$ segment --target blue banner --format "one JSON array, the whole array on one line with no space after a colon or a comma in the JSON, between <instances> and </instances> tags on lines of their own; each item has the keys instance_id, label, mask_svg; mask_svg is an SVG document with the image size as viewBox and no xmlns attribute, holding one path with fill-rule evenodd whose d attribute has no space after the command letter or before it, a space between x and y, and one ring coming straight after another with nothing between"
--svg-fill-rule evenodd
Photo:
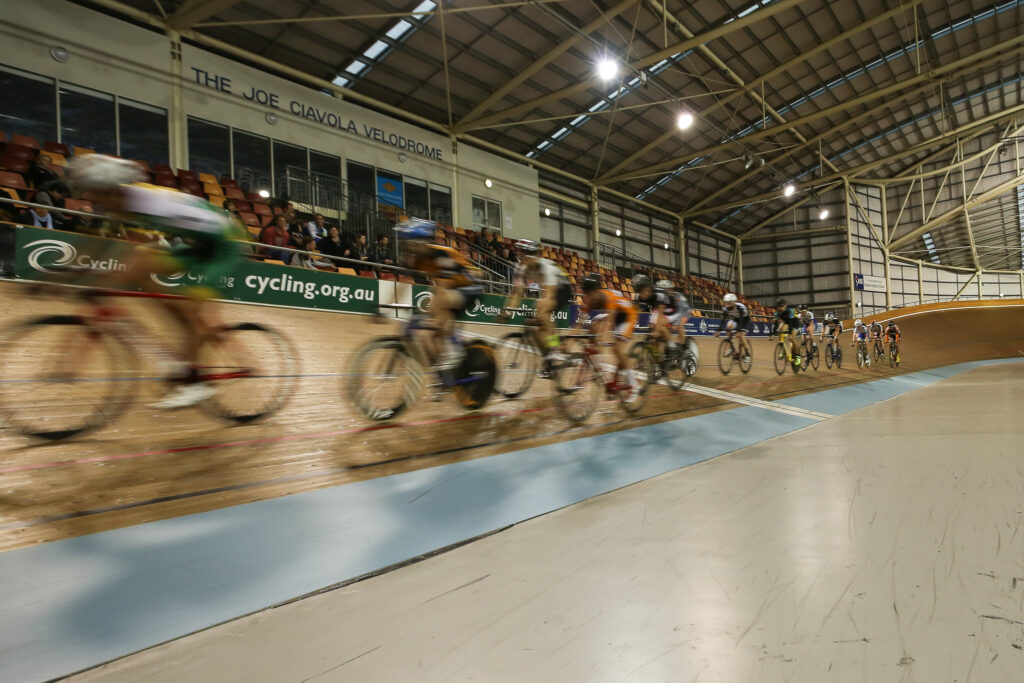
<instances>
[{"instance_id":1,"label":"blue banner","mask_svg":"<svg viewBox=\"0 0 1024 683\"><path fill-rule=\"evenodd\" d=\"M403 184L401 180L385 178L378 175L377 180L377 198L379 203L398 208L404 208L403 188Z\"/></svg>"}]
</instances>

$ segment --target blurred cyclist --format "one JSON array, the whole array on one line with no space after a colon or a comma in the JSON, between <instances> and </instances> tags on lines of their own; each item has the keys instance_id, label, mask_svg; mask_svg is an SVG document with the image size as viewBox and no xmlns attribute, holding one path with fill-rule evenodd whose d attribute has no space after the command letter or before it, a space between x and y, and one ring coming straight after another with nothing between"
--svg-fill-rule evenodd
<instances>
[{"instance_id":1,"label":"blurred cyclist","mask_svg":"<svg viewBox=\"0 0 1024 683\"><path fill-rule=\"evenodd\" d=\"M770 339L777 333L787 351L787 361L797 365L801 363L800 355L794 356L793 352L796 347L796 335L800 331L801 321L795 308L780 297L776 301L776 308L775 319Z\"/></svg>"},{"instance_id":2,"label":"blurred cyclist","mask_svg":"<svg viewBox=\"0 0 1024 683\"><path fill-rule=\"evenodd\" d=\"M462 347L451 338L455 319L459 314L473 309L484 291L479 282L479 270L458 251L449 247L436 244L438 224L428 220L410 219L395 226L396 237L403 248L400 254L406 267L424 272L434 283L433 298L427 313L435 324L430 347L425 349L431 362L441 369L451 369L462 361Z\"/></svg>"},{"instance_id":3,"label":"blurred cyclist","mask_svg":"<svg viewBox=\"0 0 1024 683\"><path fill-rule=\"evenodd\" d=\"M631 281L636 295L636 301L647 305L651 312L650 320L651 338L657 340L659 354L663 355L666 349L671 349L676 345L672 338L675 331L679 331L680 343L685 345L685 323L689 316L690 308L686 299L675 291L671 282L664 279L657 282L656 286L652 287L651 280L648 276L640 274L634 276Z\"/></svg>"},{"instance_id":4,"label":"blurred cyclist","mask_svg":"<svg viewBox=\"0 0 1024 683\"><path fill-rule=\"evenodd\" d=\"M596 336L610 330L613 337L612 347L618 370L623 370L631 389L627 402L635 401L638 397L639 386L632 369L628 363L626 344L632 335L637 317L636 307L618 291L601 288L601 277L596 273L591 273L583 279L582 286L585 313L592 318L592 331ZM577 326L582 323L582 315L576 322Z\"/></svg>"},{"instance_id":5,"label":"blurred cyclist","mask_svg":"<svg viewBox=\"0 0 1024 683\"><path fill-rule=\"evenodd\" d=\"M859 343L863 341L866 345L869 334L868 328L861 319L857 319L854 323L853 332L853 342L850 346L855 346ZM864 357L865 366L870 366L871 358L870 353L865 350Z\"/></svg>"},{"instance_id":6,"label":"blurred cyclist","mask_svg":"<svg viewBox=\"0 0 1024 683\"><path fill-rule=\"evenodd\" d=\"M133 161L102 155L92 154L73 158L69 165L69 177L79 190L88 191L97 210L117 220L141 225L145 228L180 237L183 243L168 250L136 247L125 271L113 276L118 285L131 285L146 291L158 291L153 275L169 275L186 271L200 284L182 287L179 291L186 299L156 299L180 324L185 334L184 367L170 369L175 386L167 397L152 407L172 409L193 405L210 397L214 392L213 387L197 379L198 352L201 342L215 333L215 328L207 324L201 314L201 302L218 294L222 277L231 274L240 257L238 248L229 239L237 231L232 218L222 210L193 195L142 183L143 173Z\"/></svg>"},{"instance_id":7,"label":"blurred cyclist","mask_svg":"<svg viewBox=\"0 0 1024 683\"><path fill-rule=\"evenodd\" d=\"M506 304L507 308L514 309L518 306L529 283L538 283L540 287L540 297L533 312L538 325L534 329L537 347L543 351L546 361L549 353L559 345L552 314L567 307L572 299L572 289L566 272L552 261L540 256L540 244L532 240L520 239L514 245L523 258L523 262L516 268L513 280L515 287ZM507 319L507 314L503 313L498 320Z\"/></svg>"},{"instance_id":8,"label":"blurred cyclist","mask_svg":"<svg viewBox=\"0 0 1024 683\"><path fill-rule=\"evenodd\" d=\"M736 294L728 293L723 297L722 323L719 329L714 333L717 338L724 327L725 331L735 331L739 339L739 344L736 353L745 357L750 355L750 350L746 340L746 332L750 322L750 316L749 311L743 303L739 302Z\"/></svg>"},{"instance_id":9,"label":"blurred cyclist","mask_svg":"<svg viewBox=\"0 0 1024 683\"><path fill-rule=\"evenodd\" d=\"M895 344L897 351L896 363L900 363L899 345L901 337L901 330L896 324L894 320L890 320L885 324L885 328L883 333L884 339L892 345Z\"/></svg>"}]
</instances>

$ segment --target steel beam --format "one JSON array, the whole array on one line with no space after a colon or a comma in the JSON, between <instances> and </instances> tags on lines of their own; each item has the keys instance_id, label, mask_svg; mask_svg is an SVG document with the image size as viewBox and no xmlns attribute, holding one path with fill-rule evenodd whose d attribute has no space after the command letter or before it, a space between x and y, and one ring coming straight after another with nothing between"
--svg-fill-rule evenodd
<instances>
[{"instance_id":1,"label":"steel beam","mask_svg":"<svg viewBox=\"0 0 1024 683\"><path fill-rule=\"evenodd\" d=\"M237 4L241 0L186 0L177 10L168 17L167 25L176 30L187 29L209 17L224 11Z\"/></svg>"}]
</instances>

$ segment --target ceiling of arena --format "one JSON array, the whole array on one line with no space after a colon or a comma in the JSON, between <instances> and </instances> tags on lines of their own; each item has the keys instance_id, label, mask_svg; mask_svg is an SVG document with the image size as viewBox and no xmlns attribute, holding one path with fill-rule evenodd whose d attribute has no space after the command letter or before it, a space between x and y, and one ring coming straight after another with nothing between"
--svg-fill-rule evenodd
<instances>
[{"instance_id":1,"label":"ceiling of arena","mask_svg":"<svg viewBox=\"0 0 1024 683\"><path fill-rule=\"evenodd\" d=\"M879 179L935 172L913 186L930 194L907 204L937 207L900 226L890 237L910 256L970 267L976 265L1021 267L1020 168L1015 119L1024 112L1024 0L377 0L80 0L82 4L112 12L125 5L191 34L211 37L429 120L467 140L488 142L538 164L622 193L729 234L743 235L795 204L813 207L842 204L842 177ZM907 192L907 183L887 186L892 219ZM954 187L975 185L976 193L962 192L959 205L943 210ZM598 78L597 63L605 57L619 66L612 78ZM685 111L696 119L683 131L676 122ZM919 232L923 223L951 212L950 217ZM996 197L980 197L988 186L1002 188ZM994 144L1000 163L984 164ZM796 194L786 198L780 188L795 182ZM957 166L942 184L943 168ZM962 161L974 155L981 161L973 166Z\"/></svg>"}]
</instances>

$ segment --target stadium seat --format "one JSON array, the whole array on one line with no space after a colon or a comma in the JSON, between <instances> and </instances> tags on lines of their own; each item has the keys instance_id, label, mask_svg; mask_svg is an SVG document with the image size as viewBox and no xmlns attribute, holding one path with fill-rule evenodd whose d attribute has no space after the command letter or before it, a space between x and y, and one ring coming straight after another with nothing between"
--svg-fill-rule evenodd
<instances>
[{"instance_id":1,"label":"stadium seat","mask_svg":"<svg viewBox=\"0 0 1024 683\"><path fill-rule=\"evenodd\" d=\"M256 215L250 212L241 212L240 215L245 225L250 226L261 227L261 223Z\"/></svg>"},{"instance_id":2,"label":"stadium seat","mask_svg":"<svg viewBox=\"0 0 1024 683\"><path fill-rule=\"evenodd\" d=\"M234 203L237 211L242 212L252 212L252 206L249 202L238 200L237 199Z\"/></svg>"},{"instance_id":3,"label":"stadium seat","mask_svg":"<svg viewBox=\"0 0 1024 683\"><path fill-rule=\"evenodd\" d=\"M7 171L0 171L0 187L5 187L20 190L27 190L29 189L22 175L18 173Z\"/></svg>"},{"instance_id":4,"label":"stadium seat","mask_svg":"<svg viewBox=\"0 0 1024 683\"><path fill-rule=\"evenodd\" d=\"M20 174L27 173L30 167L30 163L25 159L18 157L14 157L7 155L2 156L4 157L0 157L0 169L9 171Z\"/></svg>"},{"instance_id":5,"label":"stadium seat","mask_svg":"<svg viewBox=\"0 0 1024 683\"><path fill-rule=\"evenodd\" d=\"M373 270L359 270L358 275L362 277L372 278L376 279L376 276Z\"/></svg>"},{"instance_id":6,"label":"stadium seat","mask_svg":"<svg viewBox=\"0 0 1024 683\"><path fill-rule=\"evenodd\" d=\"M261 232L261 228L254 226L247 226L247 230L254 240L258 241Z\"/></svg>"},{"instance_id":7,"label":"stadium seat","mask_svg":"<svg viewBox=\"0 0 1024 683\"><path fill-rule=\"evenodd\" d=\"M9 142L9 137L4 131L0 131L0 143L7 144L5 143Z\"/></svg>"},{"instance_id":8,"label":"stadium seat","mask_svg":"<svg viewBox=\"0 0 1024 683\"><path fill-rule=\"evenodd\" d=\"M35 158L35 151L27 146L11 143L6 146L5 152L5 156L20 158L30 161Z\"/></svg>"},{"instance_id":9,"label":"stadium seat","mask_svg":"<svg viewBox=\"0 0 1024 683\"><path fill-rule=\"evenodd\" d=\"M0 193L8 197L13 200L17 201L21 199L17 191L13 189L5 187L0 187ZM22 204L14 204L13 206L16 208L27 208Z\"/></svg>"},{"instance_id":10,"label":"stadium seat","mask_svg":"<svg viewBox=\"0 0 1024 683\"><path fill-rule=\"evenodd\" d=\"M403 274L398 276L398 281L402 283L411 284L415 284L415 279L409 275Z\"/></svg>"},{"instance_id":11,"label":"stadium seat","mask_svg":"<svg viewBox=\"0 0 1024 683\"><path fill-rule=\"evenodd\" d=\"M96 153L94 149L84 147L74 146L73 151L74 156L83 156Z\"/></svg>"},{"instance_id":12,"label":"stadium seat","mask_svg":"<svg viewBox=\"0 0 1024 683\"><path fill-rule=\"evenodd\" d=\"M158 175L154 179L153 184L159 186L173 188L177 189L177 183L173 177Z\"/></svg>"},{"instance_id":13,"label":"stadium seat","mask_svg":"<svg viewBox=\"0 0 1024 683\"><path fill-rule=\"evenodd\" d=\"M251 202L263 202L266 200L261 196L256 192L246 192L246 199Z\"/></svg>"},{"instance_id":14,"label":"stadium seat","mask_svg":"<svg viewBox=\"0 0 1024 683\"><path fill-rule=\"evenodd\" d=\"M223 196L211 195L206 197L209 202L214 205L218 207L223 207L225 199Z\"/></svg>"},{"instance_id":15,"label":"stadium seat","mask_svg":"<svg viewBox=\"0 0 1024 683\"><path fill-rule=\"evenodd\" d=\"M215 195L223 197L224 193L220 185L207 183L203 183L203 190L206 194L211 196Z\"/></svg>"},{"instance_id":16,"label":"stadium seat","mask_svg":"<svg viewBox=\"0 0 1024 683\"><path fill-rule=\"evenodd\" d=\"M229 198L240 200L246 200L246 195L237 187L226 186L222 188L222 190L224 195Z\"/></svg>"},{"instance_id":17,"label":"stadium seat","mask_svg":"<svg viewBox=\"0 0 1024 683\"><path fill-rule=\"evenodd\" d=\"M84 212L91 213L95 210L94 209L92 202L86 200L69 198L66 199L64 209L80 211Z\"/></svg>"},{"instance_id":18,"label":"stadium seat","mask_svg":"<svg viewBox=\"0 0 1024 683\"><path fill-rule=\"evenodd\" d=\"M225 187L238 187L237 183L234 179L227 176L222 176L220 180L220 184Z\"/></svg>"},{"instance_id":19,"label":"stadium seat","mask_svg":"<svg viewBox=\"0 0 1024 683\"><path fill-rule=\"evenodd\" d=\"M47 152L58 154L65 156L70 156L71 153L68 147L64 143L53 141L46 141L43 149Z\"/></svg>"},{"instance_id":20,"label":"stadium seat","mask_svg":"<svg viewBox=\"0 0 1024 683\"><path fill-rule=\"evenodd\" d=\"M51 165L55 167L64 167L67 165L67 161L65 155L57 152L47 152L46 154L50 159Z\"/></svg>"},{"instance_id":21,"label":"stadium seat","mask_svg":"<svg viewBox=\"0 0 1024 683\"><path fill-rule=\"evenodd\" d=\"M389 271L381 271L379 278L380 280L389 281L395 281L396 277L394 273Z\"/></svg>"},{"instance_id":22,"label":"stadium seat","mask_svg":"<svg viewBox=\"0 0 1024 683\"><path fill-rule=\"evenodd\" d=\"M268 205L262 203L258 203L254 202L252 205L252 211L258 215L265 216L269 217L273 215L271 209Z\"/></svg>"},{"instance_id":23,"label":"stadium seat","mask_svg":"<svg viewBox=\"0 0 1024 683\"><path fill-rule=\"evenodd\" d=\"M154 164L152 169L155 174L160 174L165 173L173 177L175 175L173 169L169 165L163 164Z\"/></svg>"},{"instance_id":24,"label":"stadium seat","mask_svg":"<svg viewBox=\"0 0 1024 683\"><path fill-rule=\"evenodd\" d=\"M198 178L199 182L205 184L219 185L218 181L214 175L207 173L199 173ZM181 173L179 170L179 174Z\"/></svg>"},{"instance_id":25,"label":"stadium seat","mask_svg":"<svg viewBox=\"0 0 1024 683\"><path fill-rule=\"evenodd\" d=\"M37 139L30 136L18 134L11 134L11 144L21 145L36 150L40 150L40 145Z\"/></svg>"},{"instance_id":26,"label":"stadium seat","mask_svg":"<svg viewBox=\"0 0 1024 683\"><path fill-rule=\"evenodd\" d=\"M338 273L341 274L350 275L354 276L358 274L356 272L353 268L347 267L338 267Z\"/></svg>"},{"instance_id":27,"label":"stadium seat","mask_svg":"<svg viewBox=\"0 0 1024 683\"><path fill-rule=\"evenodd\" d=\"M283 265L285 265L283 261L279 260L275 260L267 259L268 260L264 260L264 263L268 264L285 266Z\"/></svg>"}]
</instances>

